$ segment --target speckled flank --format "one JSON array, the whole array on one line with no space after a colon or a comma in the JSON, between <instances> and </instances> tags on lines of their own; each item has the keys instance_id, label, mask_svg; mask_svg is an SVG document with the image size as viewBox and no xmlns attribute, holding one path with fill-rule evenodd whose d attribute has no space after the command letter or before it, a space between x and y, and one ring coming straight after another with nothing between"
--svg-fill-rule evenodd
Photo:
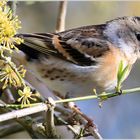
<instances>
[{"instance_id":1,"label":"speckled flank","mask_svg":"<svg viewBox=\"0 0 140 140\"><path fill-rule=\"evenodd\" d=\"M73 81L71 80L76 79L76 76L74 74L70 73L65 69L61 69L61 70L56 68L52 68L54 67L47 69L43 68L41 69L42 77L43 78L47 78L52 81L53 80L66 81L64 80L68 81L66 80Z\"/></svg>"},{"instance_id":2,"label":"speckled flank","mask_svg":"<svg viewBox=\"0 0 140 140\"><path fill-rule=\"evenodd\" d=\"M65 69L59 70L61 69L52 68L50 68L46 70L45 69L41 69L42 73L42 77L45 78L47 78L51 80L55 80L64 81L69 77L70 79L71 75L70 77L68 71L67 73ZM74 76L73 74L72 78Z\"/></svg>"}]
</instances>

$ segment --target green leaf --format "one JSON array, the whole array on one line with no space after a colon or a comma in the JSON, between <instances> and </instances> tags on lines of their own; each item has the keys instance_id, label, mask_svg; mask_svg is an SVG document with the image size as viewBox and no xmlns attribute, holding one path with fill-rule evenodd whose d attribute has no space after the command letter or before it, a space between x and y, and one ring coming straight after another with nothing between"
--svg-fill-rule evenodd
<instances>
[{"instance_id":1,"label":"green leaf","mask_svg":"<svg viewBox=\"0 0 140 140\"><path fill-rule=\"evenodd\" d=\"M130 65L127 65L123 70L121 73L119 79L120 77L119 82L121 85L122 83L126 78L128 75L130 71Z\"/></svg>"},{"instance_id":2,"label":"green leaf","mask_svg":"<svg viewBox=\"0 0 140 140\"><path fill-rule=\"evenodd\" d=\"M119 66L117 76L117 84L116 91L119 92L121 88L121 85L128 75L130 71L131 67L130 65L127 65L125 68L123 62L121 59Z\"/></svg>"},{"instance_id":3,"label":"green leaf","mask_svg":"<svg viewBox=\"0 0 140 140\"><path fill-rule=\"evenodd\" d=\"M119 82L121 78L121 74L123 70L124 65L123 67L123 61L121 59L118 70L117 77L118 82Z\"/></svg>"}]
</instances>

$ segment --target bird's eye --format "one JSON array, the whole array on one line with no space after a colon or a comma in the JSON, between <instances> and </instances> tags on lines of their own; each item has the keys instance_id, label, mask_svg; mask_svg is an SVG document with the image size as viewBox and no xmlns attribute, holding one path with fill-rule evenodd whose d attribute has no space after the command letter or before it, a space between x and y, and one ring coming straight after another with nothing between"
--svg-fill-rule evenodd
<instances>
[{"instance_id":1,"label":"bird's eye","mask_svg":"<svg viewBox=\"0 0 140 140\"><path fill-rule=\"evenodd\" d=\"M138 40L139 42L140 40L140 33L137 33L136 36Z\"/></svg>"}]
</instances>

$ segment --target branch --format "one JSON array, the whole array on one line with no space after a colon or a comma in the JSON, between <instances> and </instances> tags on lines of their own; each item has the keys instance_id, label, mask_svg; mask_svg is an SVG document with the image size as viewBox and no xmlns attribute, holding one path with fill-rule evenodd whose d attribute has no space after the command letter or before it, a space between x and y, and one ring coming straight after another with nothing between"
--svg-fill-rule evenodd
<instances>
[{"instance_id":1,"label":"branch","mask_svg":"<svg viewBox=\"0 0 140 140\"><path fill-rule=\"evenodd\" d=\"M9 88L6 88L6 90L5 88L3 92L6 99L5 103L6 101L6 103L10 103L10 104L15 102L15 100L11 91Z\"/></svg>"},{"instance_id":2,"label":"branch","mask_svg":"<svg viewBox=\"0 0 140 140\"><path fill-rule=\"evenodd\" d=\"M19 123L20 123L29 134L31 137L31 138L36 139L44 139L45 137L44 130L41 126L40 128L40 124L39 124L32 119L31 117L27 116L23 118L19 118L15 120Z\"/></svg>"},{"instance_id":3,"label":"branch","mask_svg":"<svg viewBox=\"0 0 140 140\"><path fill-rule=\"evenodd\" d=\"M32 117L27 116L26 117L22 118L24 117L20 118L16 118L15 121L16 121L22 125L32 138L43 138L44 139L45 138L44 129L42 126L41 128L39 124L38 126L38 123L31 118ZM8 108L0 108L0 112L3 113L9 112L10 111L14 111L12 109ZM1 101L0 102L3 103L5 106L5 103Z\"/></svg>"},{"instance_id":4,"label":"branch","mask_svg":"<svg viewBox=\"0 0 140 140\"><path fill-rule=\"evenodd\" d=\"M13 16L17 15L16 14L17 1L15 0L11 1L9 1L8 4L10 8L13 12Z\"/></svg>"},{"instance_id":5,"label":"branch","mask_svg":"<svg viewBox=\"0 0 140 140\"><path fill-rule=\"evenodd\" d=\"M86 100L95 99L99 99L99 98L103 100L108 100L106 99L111 98L117 96L121 96L115 92L113 93L109 93L103 92L103 93L96 95L91 95L82 97L72 98L66 99L62 99L55 101L56 104L61 103L70 102L79 101ZM140 87L131 89L122 90L122 94L120 95L131 94L136 92L140 92Z\"/></svg>"},{"instance_id":6,"label":"branch","mask_svg":"<svg viewBox=\"0 0 140 140\"><path fill-rule=\"evenodd\" d=\"M29 115L43 111L47 110L48 108L46 104L44 103L40 103L36 104L36 106L33 106L29 108L26 108L18 110L14 110L14 111L3 114L0 115L0 122L1 122L12 119L17 118L23 117ZM2 107L7 107L5 105Z\"/></svg>"},{"instance_id":7,"label":"branch","mask_svg":"<svg viewBox=\"0 0 140 140\"><path fill-rule=\"evenodd\" d=\"M67 0L63 0L65 1L60 1L59 11L57 21L56 28L56 32L60 32L65 30L65 21L66 17L67 5Z\"/></svg>"},{"instance_id":8,"label":"branch","mask_svg":"<svg viewBox=\"0 0 140 140\"><path fill-rule=\"evenodd\" d=\"M36 104L31 104L27 106L23 106L25 107L29 107L31 108L27 108L19 110L18 110L4 114L0 115L0 122L15 118L17 118L32 114L39 112L44 111L48 109L47 105L44 103L34 103ZM67 99L63 99L54 101L56 104L61 103L70 102L79 101L93 99L97 99L99 98L103 100L107 100L109 98L114 97L120 95L115 92L116 93L104 93L97 95L93 95L82 97L73 98ZM140 91L140 87L131 89L124 90L122 91L122 95L129 94ZM1 107L17 108L19 108L22 106L18 104L19 105L14 104L8 105L8 104L6 105L1 105ZM30 107L31 106L33 107Z\"/></svg>"},{"instance_id":9,"label":"branch","mask_svg":"<svg viewBox=\"0 0 140 140\"><path fill-rule=\"evenodd\" d=\"M20 124L16 122L10 122L9 124L1 125L0 128L0 138L2 138L8 135L10 135L14 133L18 133L17 132L25 130ZM34 118L35 122L39 122L43 120L43 118L41 117L36 117ZM19 120L17 121L19 122ZM35 130L35 127L34 128Z\"/></svg>"},{"instance_id":10,"label":"branch","mask_svg":"<svg viewBox=\"0 0 140 140\"><path fill-rule=\"evenodd\" d=\"M14 123L10 122L9 124L2 126L1 124L0 129L0 138L4 138L3 137L11 134L16 133L20 131L23 131L24 129L22 126L17 123ZM13 130L13 128L14 128L14 129Z\"/></svg>"},{"instance_id":11,"label":"branch","mask_svg":"<svg viewBox=\"0 0 140 140\"><path fill-rule=\"evenodd\" d=\"M50 139L55 138L60 138L57 136L56 129L54 123L54 108L55 106L51 104L50 105L50 101L48 105L49 106L47 111L46 112L45 123L44 123L46 135L47 135L47 138L52 138Z\"/></svg>"}]
</instances>

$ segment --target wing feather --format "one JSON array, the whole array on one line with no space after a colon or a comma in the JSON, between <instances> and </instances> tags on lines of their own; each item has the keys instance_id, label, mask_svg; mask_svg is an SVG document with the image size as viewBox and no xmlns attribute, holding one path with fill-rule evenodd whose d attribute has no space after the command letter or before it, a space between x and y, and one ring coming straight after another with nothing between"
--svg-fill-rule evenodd
<instances>
[{"instance_id":1,"label":"wing feather","mask_svg":"<svg viewBox=\"0 0 140 140\"><path fill-rule=\"evenodd\" d=\"M31 49L38 52L38 54L51 55L65 60L81 66L87 66L96 65L97 62L96 59L101 56L105 54L105 52L109 50L109 44L105 39L102 32L103 24L100 28L100 26L93 26L87 27L79 28L62 32L56 34L52 33L46 33L26 34L20 34L25 41L24 42L21 46L20 49L29 54L28 50L31 51L32 50ZM30 53L31 56L31 52L30 51Z\"/></svg>"}]
</instances>

